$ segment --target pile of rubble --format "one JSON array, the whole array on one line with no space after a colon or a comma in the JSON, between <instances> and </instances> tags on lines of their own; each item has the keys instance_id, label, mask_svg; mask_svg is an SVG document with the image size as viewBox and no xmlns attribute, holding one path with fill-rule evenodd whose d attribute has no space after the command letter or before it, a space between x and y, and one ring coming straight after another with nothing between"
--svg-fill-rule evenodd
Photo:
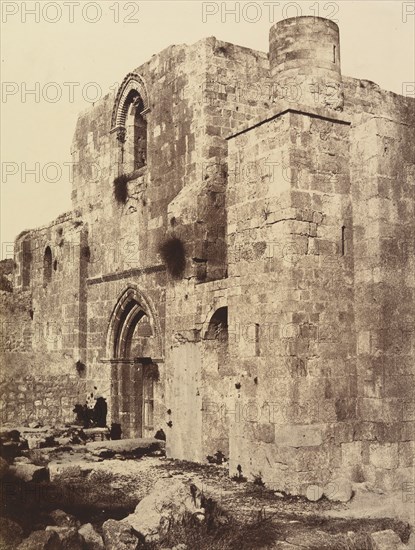
<instances>
[{"instance_id":1,"label":"pile of rubble","mask_svg":"<svg viewBox=\"0 0 415 550\"><path fill-rule=\"evenodd\" d=\"M159 458L164 455L164 441L157 439L141 439L109 440L108 430L102 428L82 429L77 426L67 426L61 429L35 425L0 431L0 480L13 479L28 487L48 485L57 487L74 486L76 498L84 499L81 504L98 503L100 510L113 500L118 506L123 499L129 498L128 505L123 507L120 513L107 513L99 519L92 514L78 515L78 507L64 498L59 501L54 500L52 507L46 509L41 521L26 525L19 520L27 511L22 511L21 516L0 519L0 549L26 550L192 550L196 547L213 549L217 547L202 544L205 527L218 526L225 540L225 547L221 538L218 548L235 548L227 544L239 529L240 540L244 540L244 522L232 513L232 501L242 489L241 484L220 478L220 490L225 486L230 498L225 511L217 506L218 487L211 486L206 494L205 480L190 474L184 462L180 470L175 462L171 471L166 461ZM344 548L345 540L351 549L361 548L362 532L344 529L338 533L322 530L320 524L313 526L301 523L302 519L285 523L282 507L277 503L286 497L275 491L278 515L274 519L271 545L237 546L243 548L267 548L271 550L332 549ZM411 550L415 547L413 533L408 541L409 532L394 532L395 525L379 524L366 530L368 543L363 546L375 550ZM329 488L312 486L305 502L328 501ZM352 497L350 485L338 482L335 499L340 507ZM178 525L189 527L194 531L175 533ZM59 506L75 513L79 518L59 509L49 512ZM238 503L238 509L247 504L246 498ZM200 537L195 544L188 542L195 537ZM280 531L282 523L286 532Z\"/></svg>"},{"instance_id":2,"label":"pile of rubble","mask_svg":"<svg viewBox=\"0 0 415 550\"><path fill-rule=\"evenodd\" d=\"M171 525L182 521L187 517L191 516L202 522L205 518L205 511L202 505L202 495L198 488L192 483L170 478L158 480L153 491L138 504L134 512L120 521L109 519L99 528L94 527L91 523L81 524L75 517L61 510L56 510L48 514L50 522L45 529L33 531L27 538L23 538L23 530L17 523L9 519L2 518L0 525L1 532L0 547L21 550L136 550L148 548L147 543L156 541L169 530ZM186 550L186 545L175 545L175 550Z\"/></svg>"}]
</instances>

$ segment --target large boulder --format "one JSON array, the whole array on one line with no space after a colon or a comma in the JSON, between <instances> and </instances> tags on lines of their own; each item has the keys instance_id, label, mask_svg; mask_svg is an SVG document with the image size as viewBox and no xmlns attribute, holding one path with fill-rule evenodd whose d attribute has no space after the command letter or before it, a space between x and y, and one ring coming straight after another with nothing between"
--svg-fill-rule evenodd
<instances>
[{"instance_id":1,"label":"large boulder","mask_svg":"<svg viewBox=\"0 0 415 550\"><path fill-rule=\"evenodd\" d=\"M130 525L148 541L157 540L160 534L165 534L173 523L181 522L187 516L194 516L201 520L204 520L204 510L202 507L202 496L200 491L193 483L173 478L164 478L157 481L152 492L141 500L134 512L122 520Z\"/></svg>"},{"instance_id":2,"label":"large boulder","mask_svg":"<svg viewBox=\"0 0 415 550\"><path fill-rule=\"evenodd\" d=\"M0 517L0 550L9 550L16 548L20 543L23 539L23 531L21 527L15 522L9 519L4 517Z\"/></svg>"},{"instance_id":3,"label":"large boulder","mask_svg":"<svg viewBox=\"0 0 415 550\"><path fill-rule=\"evenodd\" d=\"M83 550L83 539L79 534L76 528L72 527L52 526L47 526L46 529L47 532L55 532L58 536L60 540L62 550Z\"/></svg>"},{"instance_id":4,"label":"large boulder","mask_svg":"<svg viewBox=\"0 0 415 550\"><path fill-rule=\"evenodd\" d=\"M77 532L82 536L86 550L104 550L104 545L102 537L95 530L91 523L83 525Z\"/></svg>"},{"instance_id":5,"label":"large boulder","mask_svg":"<svg viewBox=\"0 0 415 550\"><path fill-rule=\"evenodd\" d=\"M318 485L310 485L307 487L306 494L306 498L310 501L315 502L321 499L323 495L323 488Z\"/></svg>"},{"instance_id":6,"label":"large boulder","mask_svg":"<svg viewBox=\"0 0 415 550\"><path fill-rule=\"evenodd\" d=\"M142 538L137 534L131 526L124 522L121 522L111 519L105 522L102 527L105 550L138 550L143 548Z\"/></svg>"},{"instance_id":7,"label":"large boulder","mask_svg":"<svg viewBox=\"0 0 415 550\"><path fill-rule=\"evenodd\" d=\"M33 482L49 481L49 473L46 467L38 466L33 465L35 464L24 463L18 462L11 466L10 467L10 472L17 478L26 482L35 481Z\"/></svg>"},{"instance_id":8,"label":"large boulder","mask_svg":"<svg viewBox=\"0 0 415 550\"><path fill-rule=\"evenodd\" d=\"M399 550L407 548L403 544L399 536L395 531L389 529L387 530L375 532L370 535L373 550Z\"/></svg>"},{"instance_id":9,"label":"large boulder","mask_svg":"<svg viewBox=\"0 0 415 550\"><path fill-rule=\"evenodd\" d=\"M53 531L33 531L17 548L17 550L62 550L62 546L61 542L57 533Z\"/></svg>"},{"instance_id":10,"label":"large boulder","mask_svg":"<svg viewBox=\"0 0 415 550\"><path fill-rule=\"evenodd\" d=\"M334 479L324 487L324 495L328 500L336 502L348 502L352 498L353 494L352 483L346 478L340 477Z\"/></svg>"},{"instance_id":11,"label":"large boulder","mask_svg":"<svg viewBox=\"0 0 415 550\"><path fill-rule=\"evenodd\" d=\"M140 458L144 456L159 456L160 454L164 454L165 442L154 438L139 438L137 439L128 439L104 441L96 441L85 444L87 451L96 456L107 458L112 457L116 455L120 455L126 458Z\"/></svg>"}]
</instances>

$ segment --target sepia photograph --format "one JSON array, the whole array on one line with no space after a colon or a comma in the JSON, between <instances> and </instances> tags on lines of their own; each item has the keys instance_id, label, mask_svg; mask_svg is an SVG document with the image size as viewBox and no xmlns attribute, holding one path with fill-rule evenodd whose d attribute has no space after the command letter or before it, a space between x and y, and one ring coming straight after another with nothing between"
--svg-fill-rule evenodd
<instances>
[{"instance_id":1,"label":"sepia photograph","mask_svg":"<svg viewBox=\"0 0 415 550\"><path fill-rule=\"evenodd\" d=\"M210 1L194 0L1 0L0 488L0 550L415 550L415 0Z\"/></svg>"}]
</instances>

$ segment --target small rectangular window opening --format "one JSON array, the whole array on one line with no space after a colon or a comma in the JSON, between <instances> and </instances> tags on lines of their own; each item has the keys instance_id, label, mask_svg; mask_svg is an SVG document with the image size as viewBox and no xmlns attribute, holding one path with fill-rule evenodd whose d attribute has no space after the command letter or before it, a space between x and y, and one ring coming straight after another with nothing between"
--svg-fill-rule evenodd
<instances>
[{"instance_id":1,"label":"small rectangular window opening","mask_svg":"<svg viewBox=\"0 0 415 550\"><path fill-rule=\"evenodd\" d=\"M333 45L333 63L336 63L336 45Z\"/></svg>"},{"instance_id":2,"label":"small rectangular window opening","mask_svg":"<svg viewBox=\"0 0 415 550\"><path fill-rule=\"evenodd\" d=\"M255 354L256 356L260 356L260 346L259 339L260 327L258 323L255 323Z\"/></svg>"}]
</instances>

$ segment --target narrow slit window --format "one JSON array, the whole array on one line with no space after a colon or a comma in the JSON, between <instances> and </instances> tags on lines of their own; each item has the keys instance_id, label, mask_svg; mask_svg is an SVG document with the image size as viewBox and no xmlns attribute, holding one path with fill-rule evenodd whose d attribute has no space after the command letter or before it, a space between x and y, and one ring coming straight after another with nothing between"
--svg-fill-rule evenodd
<instances>
[{"instance_id":1,"label":"narrow slit window","mask_svg":"<svg viewBox=\"0 0 415 550\"><path fill-rule=\"evenodd\" d=\"M44 253L43 266L43 277L44 285L46 285L51 281L52 277L52 253L50 248L51 247L47 246Z\"/></svg>"},{"instance_id":2,"label":"narrow slit window","mask_svg":"<svg viewBox=\"0 0 415 550\"><path fill-rule=\"evenodd\" d=\"M336 63L336 45L333 45L333 63Z\"/></svg>"},{"instance_id":3,"label":"narrow slit window","mask_svg":"<svg viewBox=\"0 0 415 550\"><path fill-rule=\"evenodd\" d=\"M345 254L345 226L342 226L341 233L341 255L344 256Z\"/></svg>"}]
</instances>

